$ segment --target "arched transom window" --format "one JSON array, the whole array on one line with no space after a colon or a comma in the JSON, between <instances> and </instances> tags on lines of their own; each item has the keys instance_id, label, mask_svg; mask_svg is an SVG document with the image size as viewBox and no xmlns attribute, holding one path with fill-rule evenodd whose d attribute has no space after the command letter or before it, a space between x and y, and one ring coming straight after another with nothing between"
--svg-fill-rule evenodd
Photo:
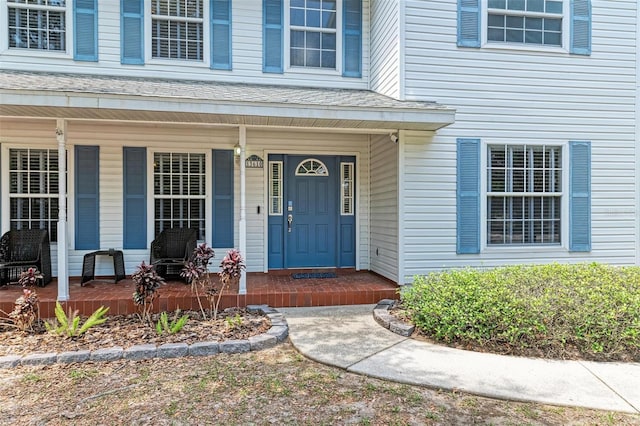
<instances>
[{"instance_id":1,"label":"arched transom window","mask_svg":"<svg viewBox=\"0 0 640 426\"><path fill-rule=\"evenodd\" d=\"M324 163L316 159L306 159L299 164L296 169L296 176L328 176L329 174L327 167Z\"/></svg>"}]
</instances>

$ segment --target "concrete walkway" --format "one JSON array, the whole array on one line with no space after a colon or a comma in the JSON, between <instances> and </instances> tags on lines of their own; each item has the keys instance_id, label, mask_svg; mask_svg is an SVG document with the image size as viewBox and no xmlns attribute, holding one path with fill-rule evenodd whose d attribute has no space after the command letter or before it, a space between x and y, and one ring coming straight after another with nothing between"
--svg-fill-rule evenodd
<instances>
[{"instance_id":1,"label":"concrete walkway","mask_svg":"<svg viewBox=\"0 0 640 426\"><path fill-rule=\"evenodd\" d=\"M358 305L305 308L279 308L288 321L290 338L297 350L310 359L357 373L392 381L449 390L457 390L487 397L634 413L640 413L640 363L605 363L532 359L465 351L430 344L397 335L377 324L373 318L373 305Z\"/></svg>"}]
</instances>

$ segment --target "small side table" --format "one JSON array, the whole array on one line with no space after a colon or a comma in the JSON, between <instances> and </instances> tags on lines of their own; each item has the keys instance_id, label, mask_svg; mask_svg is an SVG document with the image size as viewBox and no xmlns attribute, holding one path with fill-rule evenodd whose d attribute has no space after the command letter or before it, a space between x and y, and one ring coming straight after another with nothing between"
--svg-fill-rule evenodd
<instances>
[{"instance_id":1,"label":"small side table","mask_svg":"<svg viewBox=\"0 0 640 426\"><path fill-rule=\"evenodd\" d=\"M115 280L114 283L116 283L120 280L126 278L124 263L123 252L120 250L110 249L108 250L101 250L88 253L84 255L82 271L81 286L83 286L87 282L95 279L95 257L101 255L107 255L113 258Z\"/></svg>"}]
</instances>

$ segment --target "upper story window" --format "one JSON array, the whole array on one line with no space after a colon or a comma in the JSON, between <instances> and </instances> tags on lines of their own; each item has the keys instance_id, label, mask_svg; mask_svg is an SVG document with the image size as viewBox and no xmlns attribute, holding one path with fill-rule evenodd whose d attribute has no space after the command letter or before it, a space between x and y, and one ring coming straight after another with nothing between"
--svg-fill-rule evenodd
<instances>
[{"instance_id":1,"label":"upper story window","mask_svg":"<svg viewBox=\"0 0 640 426\"><path fill-rule=\"evenodd\" d=\"M458 0L457 27L457 46L467 48L499 48L565 52L577 55L590 55L592 47L592 11L591 0Z\"/></svg>"},{"instance_id":2,"label":"upper story window","mask_svg":"<svg viewBox=\"0 0 640 426\"><path fill-rule=\"evenodd\" d=\"M263 0L263 72L272 73L319 71L326 74L340 74L344 77L362 78L363 50L363 0Z\"/></svg>"},{"instance_id":3,"label":"upper story window","mask_svg":"<svg viewBox=\"0 0 640 426\"><path fill-rule=\"evenodd\" d=\"M203 0L152 0L151 13L151 30L152 58L203 60L204 32L204 10Z\"/></svg>"},{"instance_id":4,"label":"upper story window","mask_svg":"<svg viewBox=\"0 0 640 426\"><path fill-rule=\"evenodd\" d=\"M33 49L66 52L66 35L67 5L65 0L7 0L8 12L9 48Z\"/></svg>"},{"instance_id":5,"label":"upper story window","mask_svg":"<svg viewBox=\"0 0 640 426\"><path fill-rule=\"evenodd\" d=\"M290 0L289 18L290 28L290 66L336 69L337 64L338 12L338 0Z\"/></svg>"},{"instance_id":6,"label":"upper story window","mask_svg":"<svg viewBox=\"0 0 640 426\"><path fill-rule=\"evenodd\" d=\"M561 47L563 38L563 2L556 0L488 0L487 21L487 42L500 42L556 46Z\"/></svg>"}]
</instances>

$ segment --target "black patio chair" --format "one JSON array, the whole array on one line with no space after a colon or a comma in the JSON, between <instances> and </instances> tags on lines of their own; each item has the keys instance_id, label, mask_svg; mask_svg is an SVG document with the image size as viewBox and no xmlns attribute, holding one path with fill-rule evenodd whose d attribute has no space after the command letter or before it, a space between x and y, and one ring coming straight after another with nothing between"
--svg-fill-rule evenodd
<instances>
[{"instance_id":1,"label":"black patio chair","mask_svg":"<svg viewBox=\"0 0 640 426\"><path fill-rule=\"evenodd\" d=\"M49 236L48 231L43 229L23 229L7 231L0 239L0 285L5 285L19 280L21 273L31 267L37 268L43 276L38 285L44 286L50 282L52 278Z\"/></svg>"},{"instance_id":2,"label":"black patio chair","mask_svg":"<svg viewBox=\"0 0 640 426\"><path fill-rule=\"evenodd\" d=\"M151 244L150 257L150 262L155 268L157 273L163 277L179 275L183 267L192 257L197 244L197 240L198 230L194 228L187 228L175 227L163 230Z\"/></svg>"}]
</instances>

